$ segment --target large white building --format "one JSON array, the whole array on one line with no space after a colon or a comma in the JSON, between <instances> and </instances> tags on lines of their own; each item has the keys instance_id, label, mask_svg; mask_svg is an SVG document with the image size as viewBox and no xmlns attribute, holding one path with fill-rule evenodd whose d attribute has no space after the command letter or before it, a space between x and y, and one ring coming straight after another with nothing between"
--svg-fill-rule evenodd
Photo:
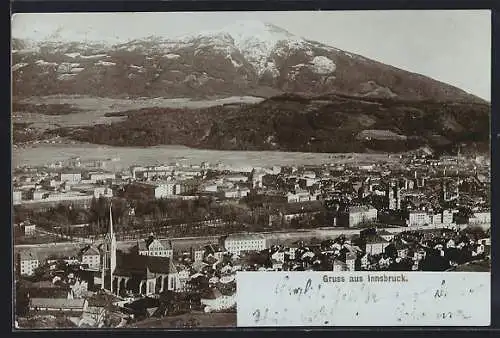
<instances>
[{"instance_id":1,"label":"large white building","mask_svg":"<svg viewBox=\"0 0 500 338\"><path fill-rule=\"evenodd\" d=\"M247 188L238 188L234 189L223 190L224 196L226 198L242 198L248 196L248 195L250 192L251 191Z\"/></svg>"},{"instance_id":2,"label":"large white building","mask_svg":"<svg viewBox=\"0 0 500 338\"><path fill-rule=\"evenodd\" d=\"M28 237L33 236L36 234L36 225L32 223L28 222L24 222L20 225L22 226L24 231L24 235Z\"/></svg>"},{"instance_id":3,"label":"large white building","mask_svg":"<svg viewBox=\"0 0 500 338\"><path fill-rule=\"evenodd\" d=\"M158 166L146 167L135 166L131 167L131 172L133 179L142 178L165 177L171 175L175 167L171 166Z\"/></svg>"},{"instance_id":4,"label":"large white building","mask_svg":"<svg viewBox=\"0 0 500 338\"><path fill-rule=\"evenodd\" d=\"M176 190L176 183L172 181L173 182L169 182L166 181L162 182L137 182L132 184L127 188L127 192L134 194L139 193L143 194L149 198L154 198L158 199L163 198L167 198L173 196L177 193Z\"/></svg>"},{"instance_id":5,"label":"large white building","mask_svg":"<svg viewBox=\"0 0 500 338\"><path fill-rule=\"evenodd\" d=\"M295 192L288 192L286 196L288 204L289 203L294 203L305 202L309 201L316 200L316 197L311 195L308 191L299 191Z\"/></svg>"},{"instance_id":6,"label":"large white building","mask_svg":"<svg viewBox=\"0 0 500 338\"><path fill-rule=\"evenodd\" d=\"M116 179L116 175L113 173L107 173L103 172L105 173L90 173L90 181L93 183L100 182L98 181L114 180Z\"/></svg>"},{"instance_id":7,"label":"large white building","mask_svg":"<svg viewBox=\"0 0 500 338\"><path fill-rule=\"evenodd\" d=\"M421 226L429 224L429 217L427 212L425 211L410 211L409 214L407 222L408 227L409 226Z\"/></svg>"},{"instance_id":8,"label":"large white building","mask_svg":"<svg viewBox=\"0 0 500 338\"><path fill-rule=\"evenodd\" d=\"M390 242L378 235L374 235L372 236L368 236L365 240L366 245L365 248L365 252L370 255L375 255L382 254L387 246L391 243Z\"/></svg>"},{"instance_id":9,"label":"large white building","mask_svg":"<svg viewBox=\"0 0 500 338\"><path fill-rule=\"evenodd\" d=\"M155 198L164 198L172 196L176 194L176 184L174 183L163 183L163 184L156 186L154 194L155 194Z\"/></svg>"},{"instance_id":10,"label":"large white building","mask_svg":"<svg viewBox=\"0 0 500 338\"><path fill-rule=\"evenodd\" d=\"M38 258L33 252L29 251L22 251L19 256L19 260L20 274L23 275L28 276L32 276L34 273L35 269L39 266L39 262Z\"/></svg>"},{"instance_id":11,"label":"large white building","mask_svg":"<svg viewBox=\"0 0 500 338\"><path fill-rule=\"evenodd\" d=\"M224 241L224 246L227 251L234 254L239 254L245 251L259 251L263 250L267 248L267 243L265 237L261 234L233 234L226 237Z\"/></svg>"},{"instance_id":12,"label":"large white building","mask_svg":"<svg viewBox=\"0 0 500 338\"><path fill-rule=\"evenodd\" d=\"M71 184L75 184L80 182L82 180L81 173L77 172L68 172L66 173L60 173L60 180L62 183L67 182Z\"/></svg>"},{"instance_id":13,"label":"large white building","mask_svg":"<svg viewBox=\"0 0 500 338\"><path fill-rule=\"evenodd\" d=\"M111 188L107 187L98 187L94 189L94 197L97 198L101 197L109 198L113 197L113 192Z\"/></svg>"},{"instance_id":14,"label":"large white building","mask_svg":"<svg viewBox=\"0 0 500 338\"><path fill-rule=\"evenodd\" d=\"M407 225L410 226L422 226L431 225L436 226L453 225L453 212L449 210L444 210L438 213L429 212L421 210L415 210L409 212L408 216Z\"/></svg>"},{"instance_id":15,"label":"large white building","mask_svg":"<svg viewBox=\"0 0 500 338\"><path fill-rule=\"evenodd\" d=\"M88 247L83 248L80 253L80 259L82 264L87 264L90 269L95 270L99 270L101 266L101 258L100 260L101 255L100 251L96 248L92 246L88 246Z\"/></svg>"},{"instance_id":16,"label":"large white building","mask_svg":"<svg viewBox=\"0 0 500 338\"><path fill-rule=\"evenodd\" d=\"M14 190L13 193L13 203L19 203L22 199L22 191L18 190Z\"/></svg>"},{"instance_id":17,"label":"large white building","mask_svg":"<svg viewBox=\"0 0 500 338\"><path fill-rule=\"evenodd\" d=\"M377 209L369 205L364 206L352 206L348 208L348 227L354 227L364 223L376 221L377 219Z\"/></svg>"},{"instance_id":18,"label":"large white building","mask_svg":"<svg viewBox=\"0 0 500 338\"><path fill-rule=\"evenodd\" d=\"M491 222L491 211L484 211L480 212L475 212L473 216L469 218L469 224L486 224Z\"/></svg>"}]
</instances>

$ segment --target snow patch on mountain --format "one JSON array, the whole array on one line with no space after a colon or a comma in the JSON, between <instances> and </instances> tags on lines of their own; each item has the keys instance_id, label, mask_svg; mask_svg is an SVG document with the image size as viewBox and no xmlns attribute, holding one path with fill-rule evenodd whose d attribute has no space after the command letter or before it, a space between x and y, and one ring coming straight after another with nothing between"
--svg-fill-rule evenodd
<instances>
[{"instance_id":1,"label":"snow patch on mountain","mask_svg":"<svg viewBox=\"0 0 500 338\"><path fill-rule=\"evenodd\" d=\"M109 57L107 54L96 54L94 55L80 55L80 58L85 59L95 59Z\"/></svg>"},{"instance_id":2,"label":"snow patch on mountain","mask_svg":"<svg viewBox=\"0 0 500 338\"><path fill-rule=\"evenodd\" d=\"M114 66L117 64L113 62L99 61L94 64L97 66Z\"/></svg>"},{"instance_id":3,"label":"snow patch on mountain","mask_svg":"<svg viewBox=\"0 0 500 338\"><path fill-rule=\"evenodd\" d=\"M390 88L379 85L376 81L372 80L370 80L360 85L360 90L359 94L366 97L381 97L392 98L397 96Z\"/></svg>"},{"instance_id":4,"label":"snow patch on mountain","mask_svg":"<svg viewBox=\"0 0 500 338\"><path fill-rule=\"evenodd\" d=\"M171 53L169 53L165 55L165 58L170 59L176 59L180 58L180 55Z\"/></svg>"},{"instance_id":5,"label":"snow patch on mountain","mask_svg":"<svg viewBox=\"0 0 500 338\"><path fill-rule=\"evenodd\" d=\"M57 71L59 73L71 73L74 68L80 67L80 64L78 63L68 63L64 62L66 63L62 63L58 66Z\"/></svg>"},{"instance_id":6,"label":"snow patch on mountain","mask_svg":"<svg viewBox=\"0 0 500 338\"><path fill-rule=\"evenodd\" d=\"M326 57L322 56L317 56L313 58L313 59L310 63L313 70L315 72L318 74L327 74L332 73L336 70L336 66L334 62L330 59Z\"/></svg>"},{"instance_id":7,"label":"snow patch on mountain","mask_svg":"<svg viewBox=\"0 0 500 338\"><path fill-rule=\"evenodd\" d=\"M264 68L263 69L262 74L267 73L271 74L272 77L275 78L279 77L280 73L276 66L277 65L273 62L267 62Z\"/></svg>"},{"instance_id":8,"label":"snow patch on mountain","mask_svg":"<svg viewBox=\"0 0 500 338\"><path fill-rule=\"evenodd\" d=\"M75 58L80 56L82 54L80 53L77 52L73 53L65 53L64 55L71 58Z\"/></svg>"},{"instance_id":9,"label":"snow patch on mountain","mask_svg":"<svg viewBox=\"0 0 500 338\"><path fill-rule=\"evenodd\" d=\"M28 63L19 63L12 66L12 71L15 71L25 67L28 66Z\"/></svg>"},{"instance_id":10,"label":"snow patch on mountain","mask_svg":"<svg viewBox=\"0 0 500 338\"><path fill-rule=\"evenodd\" d=\"M62 74L58 75L57 79L60 80L64 81L69 80L70 80L76 76L78 74L74 74L74 73L72 74Z\"/></svg>"},{"instance_id":11,"label":"snow patch on mountain","mask_svg":"<svg viewBox=\"0 0 500 338\"><path fill-rule=\"evenodd\" d=\"M231 54L229 54L225 57L230 61L231 61L231 62L235 68L239 68L243 66L242 64L234 60Z\"/></svg>"},{"instance_id":12,"label":"snow patch on mountain","mask_svg":"<svg viewBox=\"0 0 500 338\"><path fill-rule=\"evenodd\" d=\"M42 66L58 66L58 63L54 62L48 62L44 60L38 60L34 63L37 65Z\"/></svg>"},{"instance_id":13,"label":"snow patch on mountain","mask_svg":"<svg viewBox=\"0 0 500 338\"><path fill-rule=\"evenodd\" d=\"M138 71L145 69L141 66L139 66L131 64L131 65L128 66L133 69L140 70Z\"/></svg>"},{"instance_id":14,"label":"snow patch on mountain","mask_svg":"<svg viewBox=\"0 0 500 338\"><path fill-rule=\"evenodd\" d=\"M80 67L76 67L71 69L71 73L79 73L85 69L86 68Z\"/></svg>"},{"instance_id":15,"label":"snow patch on mountain","mask_svg":"<svg viewBox=\"0 0 500 338\"><path fill-rule=\"evenodd\" d=\"M308 43L301 38L295 36L285 30L270 24L254 21L246 20L248 21L241 21L218 30L207 31L197 34L183 37L183 42L189 42L200 41L202 45L198 48L208 45L217 49L225 49L230 53L231 47L236 48L256 70L259 75L269 71L268 60L270 56L282 42L289 49L296 49Z\"/></svg>"}]
</instances>

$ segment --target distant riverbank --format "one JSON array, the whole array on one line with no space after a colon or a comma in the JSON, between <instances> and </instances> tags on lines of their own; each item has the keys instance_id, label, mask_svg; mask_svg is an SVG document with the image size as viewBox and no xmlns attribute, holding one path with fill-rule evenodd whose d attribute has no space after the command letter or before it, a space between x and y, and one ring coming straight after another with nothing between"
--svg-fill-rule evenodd
<instances>
[{"instance_id":1,"label":"distant riverbank","mask_svg":"<svg viewBox=\"0 0 500 338\"><path fill-rule=\"evenodd\" d=\"M395 156L390 157L386 154L368 154L312 153L269 151L231 151L194 149L183 146L126 147L118 147L89 144L39 144L13 150L13 167L24 165L35 166L45 165L51 162L64 161L74 157L79 157L83 160L117 158L110 169L119 170L135 165L155 165L178 161L182 159L191 164L199 164L204 161L214 164L220 162L231 167L260 167L278 165L313 165L351 163L371 163L381 161L385 162L389 161L393 162L397 161Z\"/></svg>"}]
</instances>

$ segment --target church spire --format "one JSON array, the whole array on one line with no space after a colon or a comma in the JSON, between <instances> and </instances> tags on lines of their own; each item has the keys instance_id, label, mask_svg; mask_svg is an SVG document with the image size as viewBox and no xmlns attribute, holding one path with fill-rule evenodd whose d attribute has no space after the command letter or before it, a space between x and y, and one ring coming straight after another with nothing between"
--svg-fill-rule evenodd
<instances>
[{"instance_id":1,"label":"church spire","mask_svg":"<svg viewBox=\"0 0 500 338\"><path fill-rule=\"evenodd\" d=\"M111 238L114 236L113 226L112 209L112 203L110 203L109 211L110 221L110 227L109 231Z\"/></svg>"},{"instance_id":2,"label":"church spire","mask_svg":"<svg viewBox=\"0 0 500 338\"><path fill-rule=\"evenodd\" d=\"M116 238L114 232L113 225L112 206L110 202L109 213L109 229L104 239L103 265L102 269L103 289L105 284L105 279L110 278L109 290L113 293L113 277L116 266L116 255L117 247Z\"/></svg>"}]
</instances>

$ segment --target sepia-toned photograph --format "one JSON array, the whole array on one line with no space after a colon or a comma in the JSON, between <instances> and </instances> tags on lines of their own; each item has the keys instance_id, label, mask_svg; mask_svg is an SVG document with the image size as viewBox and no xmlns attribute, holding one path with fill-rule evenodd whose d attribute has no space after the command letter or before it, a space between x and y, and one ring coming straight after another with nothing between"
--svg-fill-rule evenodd
<instances>
[{"instance_id":1,"label":"sepia-toned photograph","mask_svg":"<svg viewBox=\"0 0 500 338\"><path fill-rule=\"evenodd\" d=\"M11 60L12 84L12 225L14 330L95 329L163 329L266 326L490 325L491 220L490 129L491 106L491 12L482 10L410 10L398 11L59 13L16 14L12 17Z\"/></svg>"}]
</instances>

